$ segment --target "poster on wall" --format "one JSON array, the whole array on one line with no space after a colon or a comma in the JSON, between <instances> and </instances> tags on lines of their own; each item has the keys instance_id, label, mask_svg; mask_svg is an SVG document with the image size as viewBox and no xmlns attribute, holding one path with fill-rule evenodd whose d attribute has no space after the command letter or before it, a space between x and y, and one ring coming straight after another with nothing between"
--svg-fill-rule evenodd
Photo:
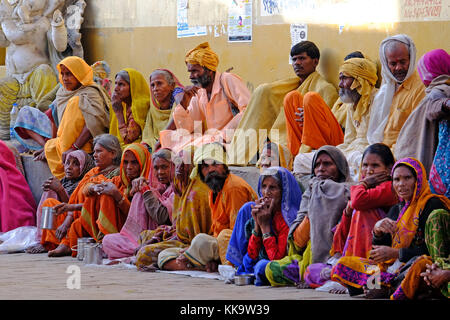
<instances>
[{"instance_id":1,"label":"poster on wall","mask_svg":"<svg viewBox=\"0 0 450 320\"><path fill-rule=\"evenodd\" d=\"M307 40L308 30L307 24L291 24L290 26L291 44L291 48L296 44L302 41L303 41ZM289 63L292 64L292 59L289 55Z\"/></svg>"},{"instance_id":2,"label":"poster on wall","mask_svg":"<svg viewBox=\"0 0 450 320\"><path fill-rule=\"evenodd\" d=\"M252 42L252 0L230 0L228 19L228 42Z\"/></svg>"},{"instance_id":3,"label":"poster on wall","mask_svg":"<svg viewBox=\"0 0 450 320\"><path fill-rule=\"evenodd\" d=\"M177 38L180 38L196 36L202 36L207 35L207 30L206 26L189 26L188 21L188 0L177 0Z\"/></svg>"}]
</instances>

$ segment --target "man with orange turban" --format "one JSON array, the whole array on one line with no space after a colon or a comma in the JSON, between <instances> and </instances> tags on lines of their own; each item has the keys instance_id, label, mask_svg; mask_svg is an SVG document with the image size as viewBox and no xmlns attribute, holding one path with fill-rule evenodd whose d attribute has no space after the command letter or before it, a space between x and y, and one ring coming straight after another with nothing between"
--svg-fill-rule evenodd
<instances>
[{"instance_id":1,"label":"man with orange turban","mask_svg":"<svg viewBox=\"0 0 450 320\"><path fill-rule=\"evenodd\" d=\"M205 42L186 53L185 63L190 74L190 79L194 86L185 88L182 97L176 101L177 105L173 112L173 118L169 123L165 130L160 132L160 140L162 148L169 148L176 152L191 144L198 146L207 143L217 141L226 143L230 139L242 116L250 97L250 93L245 84L239 76L228 72L222 72L217 71L219 59L216 53L210 49L209 43Z\"/></svg>"}]
</instances>

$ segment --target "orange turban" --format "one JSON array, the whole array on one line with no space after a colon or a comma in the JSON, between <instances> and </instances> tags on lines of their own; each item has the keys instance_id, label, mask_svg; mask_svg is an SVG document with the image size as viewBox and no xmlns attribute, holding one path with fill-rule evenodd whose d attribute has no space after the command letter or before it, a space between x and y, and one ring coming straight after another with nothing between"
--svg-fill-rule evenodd
<instances>
[{"instance_id":1,"label":"orange turban","mask_svg":"<svg viewBox=\"0 0 450 320\"><path fill-rule=\"evenodd\" d=\"M208 42L204 42L188 52L186 55L185 62L191 64L197 64L207 68L213 71L216 71L219 61L217 54L213 51L211 49Z\"/></svg>"}]
</instances>

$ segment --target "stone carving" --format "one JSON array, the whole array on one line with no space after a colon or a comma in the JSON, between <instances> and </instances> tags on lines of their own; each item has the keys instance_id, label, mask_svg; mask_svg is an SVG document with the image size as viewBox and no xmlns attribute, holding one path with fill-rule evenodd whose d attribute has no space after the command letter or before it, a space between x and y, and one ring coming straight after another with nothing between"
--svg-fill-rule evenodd
<instances>
[{"instance_id":1,"label":"stone carving","mask_svg":"<svg viewBox=\"0 0 450 320\"><path fill-rule=\"evenodd\" d=\"M19 108L25 105L35 106L40 99L57 85L56 68L58 62L67 56L75 55L83 57L80 28L83 21L83 15L86 4L84 0L0 0L0 47L7 47L6 57L5 61L7 77L0 80L0 139L8 139L9 113L14 102L18 104Z\"/></svg>"}]
</instances>

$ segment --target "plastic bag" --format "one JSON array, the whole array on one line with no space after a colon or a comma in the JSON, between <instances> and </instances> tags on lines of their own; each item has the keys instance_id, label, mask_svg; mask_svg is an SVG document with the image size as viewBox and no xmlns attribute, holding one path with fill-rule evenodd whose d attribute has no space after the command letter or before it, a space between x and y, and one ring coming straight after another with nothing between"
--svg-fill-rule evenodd
<instances>
[{"instance_id":1,"label":"plastic bag","mask_svg":"<svg viewBox=\"0 0 450 320\"><path fill-rule=\"evenodd\" d=\"M7 253L20 252L37 243L36 237L37 233L37 226L23 226L9 231L0 235L0 241L4 241L0 245L0 253Z\"/></svg>"}]
</instances>

